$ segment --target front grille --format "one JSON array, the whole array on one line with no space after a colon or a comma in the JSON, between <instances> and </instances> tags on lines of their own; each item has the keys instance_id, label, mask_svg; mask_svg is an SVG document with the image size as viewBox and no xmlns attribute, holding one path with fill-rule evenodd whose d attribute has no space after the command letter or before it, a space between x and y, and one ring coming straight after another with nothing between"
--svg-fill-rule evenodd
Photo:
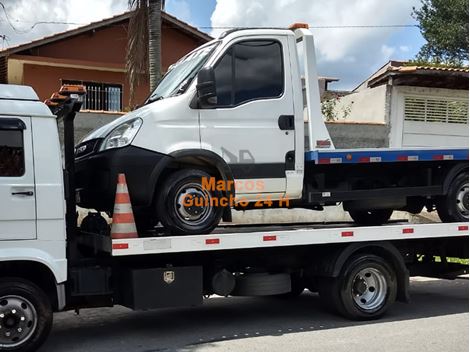
<instances>
[{"instance_id":1,"label":"front grille","mask_svg":"<svg viewBox=\"0 0 470 352\"><path fill-rule=\"evenodd\" d=\"M100 143L101 139L93 139L88 141L87 141L80 144L75 147L75 158L78 159L91 154L95 152L98 147Z\"/></svg>"}]
</instances>

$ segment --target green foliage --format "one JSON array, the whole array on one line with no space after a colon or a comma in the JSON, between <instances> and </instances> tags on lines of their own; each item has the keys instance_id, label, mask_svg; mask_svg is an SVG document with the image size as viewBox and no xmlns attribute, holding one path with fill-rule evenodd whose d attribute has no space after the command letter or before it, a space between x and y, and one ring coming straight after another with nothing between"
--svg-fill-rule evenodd
<instances>
[{"instance_id":1,"label":"green foliage","mask_svg":"<svg viewBox=\"0 0 470 352\"><path fill-rule=\"evenodd\" d=\"M329 92L328 96L323 99L321 103L321 110L322 114L327 122L337 121L339 118L346 119L350 115L353 102L349 103L348 105L344 105L339 108L337 106L340 100L340 96L336 94Z\"/></svg>"},{"instance_id":2,"label":"green foliage","mask_svg":"<svg viewBox=\"0 0 470 352\"><path fill-rule=\"evenodd\" d=\"M421 8L413 8L413 16L419 23L421 33L427 42L421 49L417 56L417 60L436 63L459 64L468 60L469 40L469 0L421 0L422 4Z\"/></svg>"}]
</instances>

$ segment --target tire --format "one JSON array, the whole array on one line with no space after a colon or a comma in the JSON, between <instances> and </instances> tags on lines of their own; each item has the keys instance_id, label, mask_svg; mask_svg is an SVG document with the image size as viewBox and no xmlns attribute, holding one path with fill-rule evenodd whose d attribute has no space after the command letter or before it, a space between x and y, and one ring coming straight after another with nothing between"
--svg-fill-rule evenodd
<instances>
[{"instance_id":1,"label":"tire","mask_svg":"<svg viewBox=\"0 0 470 352\"><path fill-rule=\"evenodd\" d=\"M319 289L320 297L329 308L349 319L358 320L370 320L380 318L387 310L392 303L396 301L397 287L396 274L389 264L381 257L374 255L358 255L353 257L345 264L341 273L337 278L323 278L320 282Z\"/></svg>"},{"instance_id":2,"label":"tire","mask_svg":"<svg viewBox=\"0 0 470 352\"><path fill-rule=\"evenodd\" d=\"M204 171L196 169L184 169L171 174L165 181L162 188L157 197L157 210L160 221L165 228L173 234L184 235L204 234L209 233L218 225L223 214L224 207L215 206L210 206L211 199L220 198L223 194L218 191L205 190L202 186L202 178L208 178L212 177ZM204 206L200 207L196 206L192 207L183 205L184 202L189 202L185 196L190 195L194 201L196 197L207 202L208 206Z\"/></svg>"},{"instance_id":3,"label":"tire","mask_svg":"<svg viewBox=\"0 0 470 352\"><path fill-rule=\"evenodd\" d=\"M369 226L376 226L381 225L387 222L390 218L394 210L388 209L376 209L374 210L349 210L349 214L356 224L360 225Z\"/></svg>"},{"instance_id":4,"label":"tire","mask_svg":"<svg viewBox=\"0 0 470 352\"><path fill-rule=\"evenodd\" d=\"M305 288L305 283L304 281L299 275L295 274L291 274L291 291L283 294L280 294L275 296L276 298L287 299L294 299L298 297L304 292Z\"/></svg>"},{"instance_id":5,"label":"tire","mask_svg":"<svg viewBox=\"0 0 470 352\"><path fill-rule=\"evenodd\" d=\"M468 222L469 220L468 210L469 196L468 190L469 186L468 173L461 173L455 177L450 186L448 192L445 196L439 197L436 202L436 207L439 217L442 222Z\"/></svg>"},{"instance_id":6,"label":"tire","mask_svg":"<svg viewBox=\"0 0 470 352\"><path fill-rule=\"evenodd\" d=\"M271 296L289 293L291 289L290 275L286 273L271 274L265 273L254 273L238 276L236 279L236 284L231 296Z\"/></svg>"},{"instance_id":7,"label":"tire","mask_svg":"<svg viewBox=\"0 0 470 352\"><path fill-rule=\"evenodd\" d=\"M0 336L0 350L5 351L20 351L25 352L36 351L42 344L49 334L52 324L53 315L50 301L42 289L29 281L18 278L2 278L0 281L0 317L3 313L3 318L0 318L0 325L2 329ZM6 337L8 331L11 335Z\"/></svg>"},{"instance_id":8,"label":"tire","mask_svg":"<svg viewBox=\"0 0 470 352\"><path fill-rule=\"evenodd\" d=\"M134 212L135 224L136 222L136 227L139 233L154 229L158 222L158 218L157 218L154 213L153 215L151 210L137 210Z\"/></svg>"}]
</instances>

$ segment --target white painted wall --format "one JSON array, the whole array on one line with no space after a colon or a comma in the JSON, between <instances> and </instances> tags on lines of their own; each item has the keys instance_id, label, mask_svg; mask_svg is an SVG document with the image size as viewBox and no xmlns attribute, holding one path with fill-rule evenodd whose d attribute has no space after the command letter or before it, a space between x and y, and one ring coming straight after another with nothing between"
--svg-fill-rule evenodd
<instances>
[{"instance_id":1,"label":"white painted wall","mask_svg":"<svg viewBox=\"0 0 470 352\"><path fill-rule=\"evenodd\" d=\"M347 116L346 121L351 122L386 123L386 85L382 85L377 87L357 91L343 97L339 98L338 102L335 107L335 114L340 119L343 115L343 110L350 107L350 114Z\"/></svg>"},{"instance_id":2,"label":"white painted wall","mask_svg":"<svg viewBox=\"0 0 470 352\"><path fill-rule=\"evenodd\" d=\"M406 95L411 95L427 97L434 97L438 98L445 97L456 99L468 100L468 90L457 90L419 87L395 86L392 89L390 144L390 147L468 147L468 139L469 133L468 124L441 123L433 122L404 121L404 99Z\"/></svg>"}]
</instances>

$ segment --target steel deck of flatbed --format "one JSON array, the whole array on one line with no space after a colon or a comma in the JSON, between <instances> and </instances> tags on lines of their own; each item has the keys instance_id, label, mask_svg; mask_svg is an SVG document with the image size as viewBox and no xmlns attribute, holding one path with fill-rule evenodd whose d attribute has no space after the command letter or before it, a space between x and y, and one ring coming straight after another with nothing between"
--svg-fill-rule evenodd
<instances>
[{"instance_id":1,"label":"steel deck of flatbed","mask_svg":"<svg viewBox=\"0 0 470 352\"><path fill-rule=\"evenodd\" d=\"M178 236L167 236L160 234L149 237L145 237L122 239L113 239L109 251L112 256L119 256L210 251L292 246L299 246L319 244L393 240L418 239L469 236L468 223L441 223L419 224L399 222L380 226L363 227L355 226L351 223L263 225L234 225L218 227L213 233L204 235Z\"/></svg>"},{"instance_id":2,"label":"steel deck of flatbed","mask_svg":"<svg viewBox=\"0 0 470 352\"><path fill-rule=\"evenodd\" d=\"M370 163L393 162L426 161L449 160L469 160L469 152L468 148L366 148L364 149L341 149L323 150L309 151L305 153L305 160L314 162L316 164L341 164Z\"/></svg>"}]
</instances>

